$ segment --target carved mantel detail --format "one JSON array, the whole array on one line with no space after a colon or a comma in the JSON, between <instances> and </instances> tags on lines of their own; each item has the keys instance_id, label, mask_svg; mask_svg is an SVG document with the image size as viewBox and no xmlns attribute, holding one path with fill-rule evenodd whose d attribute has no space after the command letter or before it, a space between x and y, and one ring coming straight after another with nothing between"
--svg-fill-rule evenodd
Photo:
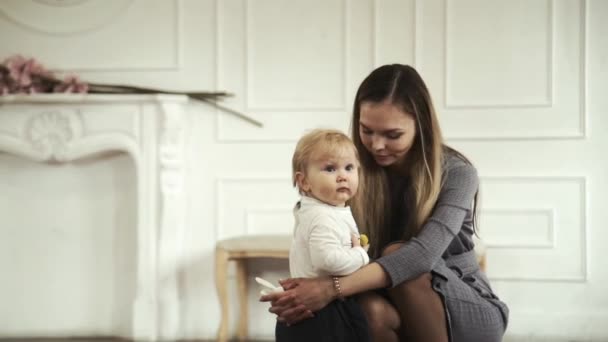
<instances>
[{"instance_id":1,"label":"carved mantel detail","mask_svg":"<svg viewBox=\"0 0 608 342\"><path fill-rule=\"evenodd\" d=\"M69 149L69 144L81 137L82 133L82 122L79 116L75 113L71 113L55 111L40 113L29 118L25 125L25 136L35 150L41 152L43 160L62 162L69 161L67 152Z\"/></svg>"}]
</instances>

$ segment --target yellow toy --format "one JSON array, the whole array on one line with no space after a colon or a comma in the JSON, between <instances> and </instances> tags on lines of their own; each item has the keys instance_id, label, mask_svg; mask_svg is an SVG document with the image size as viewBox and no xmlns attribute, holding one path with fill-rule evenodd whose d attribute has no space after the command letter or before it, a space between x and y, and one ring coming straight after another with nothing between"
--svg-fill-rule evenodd
<instances>
[{"instance_id":1,"label":"yellow toy","mask_svg":"<svg viewBox=\"0 0 608 342\"><path fill-rule=\"evenodd\" d=\"M364 234L360 234L360 243L363 248L369 244L369 238Z\"/></svg>"}]
</instances>

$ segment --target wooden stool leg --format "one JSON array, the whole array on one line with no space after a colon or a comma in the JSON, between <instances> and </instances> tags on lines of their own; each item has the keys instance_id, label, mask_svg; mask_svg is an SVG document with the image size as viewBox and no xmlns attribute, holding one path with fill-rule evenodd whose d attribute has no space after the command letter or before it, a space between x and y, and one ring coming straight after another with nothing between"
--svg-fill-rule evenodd
<instances>
[{"instance_id":1,"label":"wooden stool leg","mask_svg":"<svg viewBox=\"0 0 608 342\"><path fill-rule=\"evenodd\" d=\"M238 330L237 334L239 341L246 341L248 336L248 288L247 265L246 259L238 259L236 263L237 280L238 292L238 297L240 308L239 320L238 325Z\"/></svg>"},{"instance_id":2,"label":"wooden stool leg","mask_svg":"<svg viewBox=\"0 0 608 342\"><path fill-rule=\"evenodd\" d=\"M487 258L485 252L479 259L480 259L479 262L480 269L484 272L486 272L486 270Z\"/></svg>"},{"instance_id":3,"label":"wooden stool leg","mask_svg":"<svg viewBox=\"0 0 608 342\"><path fill-rule=\"evenodd\" d=\"M218 331L217 342L224 342L228 340L228 307L227 280L228 252L218 247L215 254L215 269L216 287L220 304L221 312L221 316L220 325Z\"/></svg>"}]
</instances>

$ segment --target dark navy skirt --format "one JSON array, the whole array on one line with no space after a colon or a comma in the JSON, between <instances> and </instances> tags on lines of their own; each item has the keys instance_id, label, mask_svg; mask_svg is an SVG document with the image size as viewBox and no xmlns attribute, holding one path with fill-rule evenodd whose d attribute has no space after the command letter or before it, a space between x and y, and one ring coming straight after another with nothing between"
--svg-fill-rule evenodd
<instances>
[{"instance_id":1,"label":"dark navy skirt","mask_svg":"<svg viewBox=\"0 0 608 342\"><path fill-rule=\"evenodd\" d=\"M314 317L302 321L296 324L289 326L281 322L277 322L275 330L275 337L277 342L351 342L367 342L371 341L367 322L364 313L354 298L350 297L342 301L338 300L334 301L319 311L314 313Z\"/></svg>"}]
</instances>

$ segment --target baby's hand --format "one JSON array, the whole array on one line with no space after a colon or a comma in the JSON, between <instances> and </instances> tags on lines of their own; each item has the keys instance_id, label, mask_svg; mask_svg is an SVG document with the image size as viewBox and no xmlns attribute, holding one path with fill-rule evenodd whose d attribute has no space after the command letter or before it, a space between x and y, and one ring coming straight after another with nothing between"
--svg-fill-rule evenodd
<instances>
[{"instance_id":1,"label":"baby's hand","mask_svg":"<svg viewBox=\"0 0 608 342\"><path fill-rule=\"evenodd\" d=\"M360 237L360 241L361 245L366 252L370 251L369 250L370 245L369 244L369 239L366 234L361 234Z\"/></svg>"},{"instance_id":2,"label":"baby's hand","mask_svg":"<svg viewBox=\"0 0 608 342\"><path fill-rule=\"evenodd\" d=\"M358 235L353 233L351 236L352 247L360 247L361 245L361 243Z\"/></svg>"}]
</instances>

